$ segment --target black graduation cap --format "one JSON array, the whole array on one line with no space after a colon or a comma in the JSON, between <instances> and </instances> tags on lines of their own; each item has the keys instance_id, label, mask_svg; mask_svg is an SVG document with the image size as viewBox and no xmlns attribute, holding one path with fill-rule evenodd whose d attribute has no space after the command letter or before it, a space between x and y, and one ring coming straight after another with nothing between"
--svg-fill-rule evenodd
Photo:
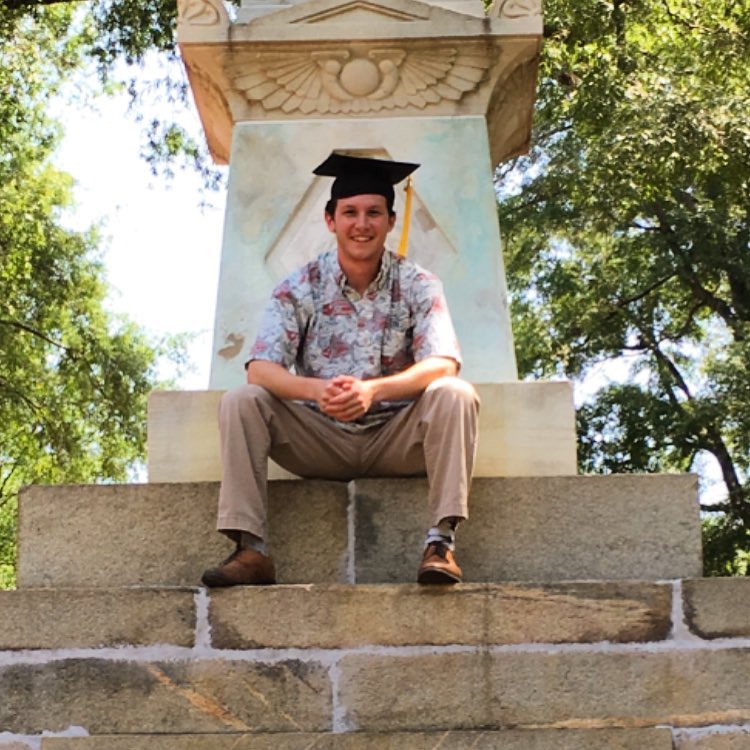
<instances>
[{"instance_id":1,"label":"black graduation cap","mask_svg":"<svg viewBox=\"0 0 750 750\"><path fill-rule=\"evenodd\" d=\"M331 200L364 194L383 195L386 199L390 210L392 210L394 199L393 185L402 181L418 168L419 164L353 156L332 152L326 160L313 170L314 175L335 177L331 190Z\"/></svg>"}]
</instances>

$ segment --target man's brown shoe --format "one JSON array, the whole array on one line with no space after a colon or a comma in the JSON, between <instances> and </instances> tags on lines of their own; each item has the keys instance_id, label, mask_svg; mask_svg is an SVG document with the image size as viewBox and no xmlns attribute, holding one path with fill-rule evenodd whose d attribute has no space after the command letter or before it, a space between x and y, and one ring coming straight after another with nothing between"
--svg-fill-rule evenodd
<instances>
[{"instance_id":1,"label":"man's brown shoe","mask_svg":"<svg viewBox=\"0 0 750 750\"><path fill-rule=\"evenodd\" d=\"M269 556L263 554L254 549L242 549L238 548L217 567L206 570L201 579L203 584L209 587L225 587L239 585L266 585L275 583L275 569L273 559Z\"/></svg>"},{"instance_id":2,"label":"man's brown shoe","mask_svg":"<svg viewBox=\"0 0 750 750\"><path fill-rule=\"evenodd\" d=\"M422 562L418 571L417 579L418 583L432 583L449 584L460 583L462 579L462 571L456 562L453 554L448 545L442 542L431 542L425 549Z\"/></svg>"}]
</instances>

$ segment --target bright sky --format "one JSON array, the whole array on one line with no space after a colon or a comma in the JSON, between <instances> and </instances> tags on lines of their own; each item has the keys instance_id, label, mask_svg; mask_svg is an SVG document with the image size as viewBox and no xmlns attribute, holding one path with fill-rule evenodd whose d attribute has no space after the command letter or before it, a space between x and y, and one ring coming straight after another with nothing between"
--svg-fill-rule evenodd
<instances>
[{"instance_id":1,"label":"bright sky","mask_svg":"<svg viewBox=\"0 0 750 750\"><path fill-rule=\"evenodd\" d=\"M173 180L151 176L149 167L139 154L143 139L140 133L143 126L126 113L128 100L126 94L113 98L103 98L97 101L97 111L67 103L56 112L65 129L64 141L55 160L56 164L75 178L77 209L66 223L80 229L101 221L108 281L113 288L109 305L113 311L124 313L155 336L189 332L197 335L189 349L192 370L178 382L182 389L204 389L208 387L214 314L221 246L225 197L223 192L207 194L212 208L201 208L200 178L192 171L179 171Z\"/></svg>"}]
</instances>

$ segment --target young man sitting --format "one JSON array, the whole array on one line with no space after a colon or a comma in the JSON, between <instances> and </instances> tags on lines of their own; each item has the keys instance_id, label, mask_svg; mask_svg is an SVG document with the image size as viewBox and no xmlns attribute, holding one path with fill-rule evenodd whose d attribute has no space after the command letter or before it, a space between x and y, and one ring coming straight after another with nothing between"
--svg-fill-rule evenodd
<instances>
[{"instance_id":1,"label":"young man sitting","mask_svg":"<svg viewBox=\"0 0 750 750\"><path fill-rule=\"evenodd\" d=\"M456 377L460 366L460 352L440 282L432 273L385 250L385 239L395 225L394 185L407 177L418 165L332 154L314 173L335 177L324 218L338 245L284 279L273 291L247 364L247 384L226 393L220 407L222 473L217 528L236 542L236 551L217 567L205 572L202 580L207 587L275 583L274 563L266 548L267 458L301 477L347 480L360 477L428 476L431 522L416 579L421 583L459 583L463 574L454 557L455 528L468 514L467 500L476 450L478 399L472 386Z\"/></svg>"}]
</instances>

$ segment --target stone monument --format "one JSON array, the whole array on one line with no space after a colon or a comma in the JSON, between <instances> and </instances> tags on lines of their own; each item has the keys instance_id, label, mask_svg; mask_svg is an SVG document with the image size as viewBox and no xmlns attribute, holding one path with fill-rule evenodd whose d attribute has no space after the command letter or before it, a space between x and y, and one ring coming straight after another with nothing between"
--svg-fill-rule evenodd
<instances>
[{"instance_id":1,"label":"stone monument","mask_svg":"<svg viewBox=\"0 0 750 750\"><path fill-rule=\"evenodd\" d=\"M219 476L215 413L219 393L244 381L243 364L270 292L280 278L333 244L322 218L330 181L312 175L312 169L334 149L348 153L422 163L414 178L409 257L438 274L443 281L464 357L462 376L476 384L483 401L478 476L574 474L576 470L572 390L568 383L518 383L493 182L494 166L528 149L542 27L540 0L496 0L486 12L480 0L292 0L279 1L245 0L233 20L221 0L180 0L178 42L213 159L230 165L230 171L209 393L154 393L149 420L149 476L152 481L210 480ZM400 221L404 215L402 194L395 204ZM401 228L399 220L390 240L397 243Z\"/></svg>"}]
</instances>

